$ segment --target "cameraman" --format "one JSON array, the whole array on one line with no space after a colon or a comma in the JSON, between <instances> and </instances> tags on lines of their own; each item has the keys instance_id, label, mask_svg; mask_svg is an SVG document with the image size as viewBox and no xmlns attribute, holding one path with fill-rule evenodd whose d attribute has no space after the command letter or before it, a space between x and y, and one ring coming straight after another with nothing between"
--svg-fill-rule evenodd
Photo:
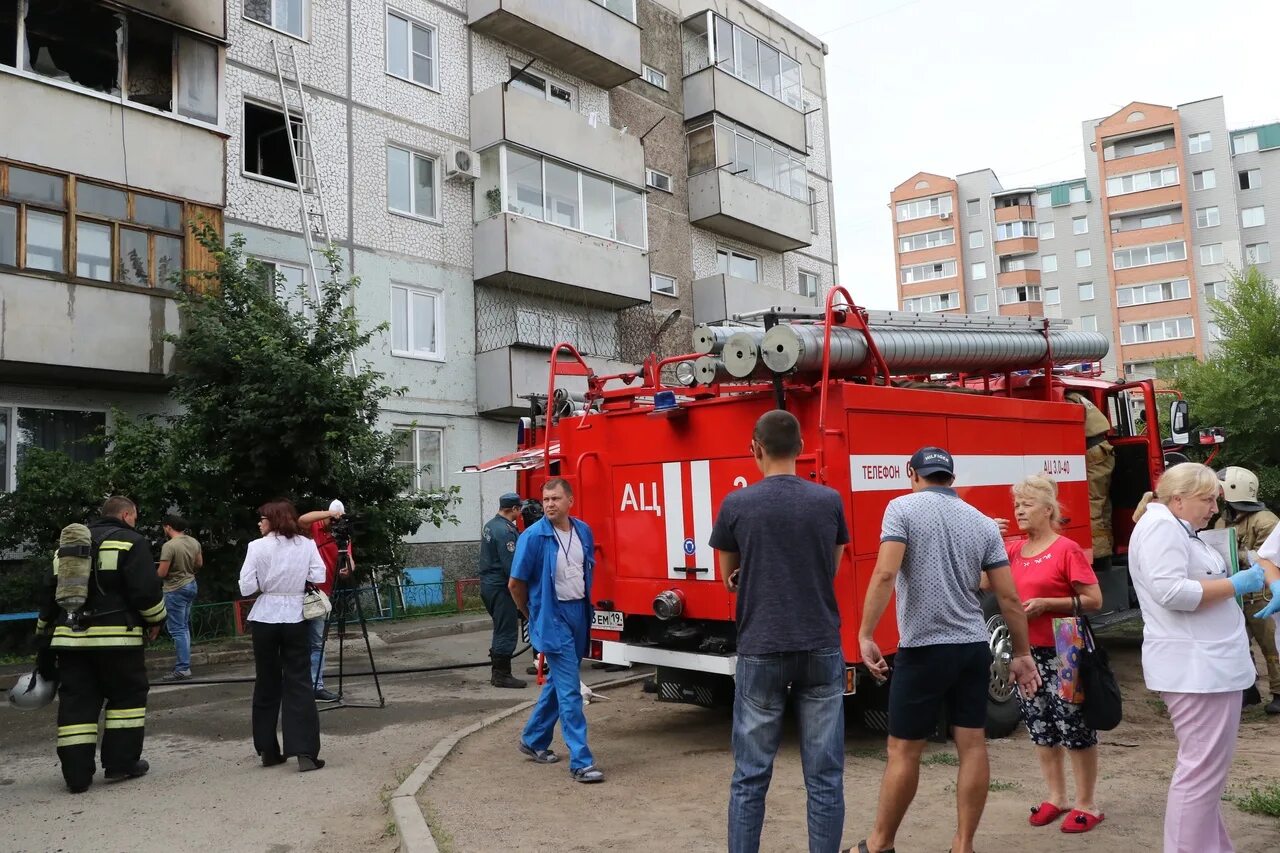
<instances>
[{"instance_id":1,"label":"cameraman","mask_svg":"<svg viewBox=\"0 0 1280 853\"><path fill-rule=\"evenodd\" d=\"M343 517L345 510L343 504L335 499L327 511L314 511L303 514L298 521L303 533L314 541L326 568L326 576L323 583L315 585L331 598L336 575L339 556L339 548L330 528L334 520ZM311 676L315 699L326 702L337 701L338 696L324 688L323 671L325 661L324 650L324 636L326 617L320 616L308 621L311 645ZM354 558L350 556L348 548L348 567L343 574L344 581L355 568Z\"/></svg>"}]
</instances>

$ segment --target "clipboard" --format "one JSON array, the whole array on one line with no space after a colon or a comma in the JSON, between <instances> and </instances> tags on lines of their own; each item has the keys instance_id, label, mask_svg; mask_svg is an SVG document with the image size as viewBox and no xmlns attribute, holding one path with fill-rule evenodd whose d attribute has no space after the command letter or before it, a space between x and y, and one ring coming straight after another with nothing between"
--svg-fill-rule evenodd
<instances>
[{"instance_id":1,"label":"clipboard","mask_svg":"<svg viewBox=\"0 0 1280 853\"><path fill-rule=\"evenodd\" d=\"M1236 529L1232 527L1199 531L1197 535L1200 540L1209 546L1221 556L1227 566L1228 576L1233 576L1241 570L1239 559L1238 538ZM1235 595L1236 603L1243 608L1243 599L1241 595Z\"/></svg>"}]
</instances>

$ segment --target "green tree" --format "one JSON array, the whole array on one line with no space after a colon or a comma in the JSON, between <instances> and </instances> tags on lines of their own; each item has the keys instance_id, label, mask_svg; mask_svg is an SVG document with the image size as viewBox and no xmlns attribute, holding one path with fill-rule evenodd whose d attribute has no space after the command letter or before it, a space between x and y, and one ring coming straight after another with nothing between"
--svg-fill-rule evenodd
<instances>
[{"instance_id":1,"label":"green tree","mask_svg":"<svg viewBox=\"0 0 1280 853\"><path fill-rule=\"evenodd\" d=\"M302 511L325 507L337 496L364 521L355 547L359 566L394 575L403 568L407 551L402 538L422 526L453 523L457 489L431 494L408 489L416 472L396 464L398 436L377 429L381 405L406 391L392 387L366 362L353 372L354 357L386 328L361 329L347 295L360 285L357 279L342 282L338 255L330 254L330 274L315 298L305 292L291 295L302 310L292 309L280 297L266 267L244 256L242 236L223 246L208 225L198 225L197 235L216 260L217 271L198 275L179 295L183 331L169 338L175 346L174 398L181 414L132 420L117 413L100 459L77 463L61 453L32 450L19 465L16 491L0 497L0 546L47 554L63 524L93 515L104 496L114 492L132 495L140 504L144 533L158 533L159 518L172 508L187 516L206 549L201 596L215 600L235 597L237 575L247 542L257 536L257 506L280 496L294 500Z\"/></svg>"},{"instance_id":2,"label":"green tree","mask_svg":"<svg viewBox=\"0 0 1280 853\"><path fill-rule=\"evenodd\" d=\"M1214 466L1238 465L1248 468L1259 476L1262 499L1275 507L1280 505L1280 440L1276 439L1280 423L1280 298L1274 285L1252 266L1243 273L1232 272L1229 301L1211 301L1209 311L1220 332L1217 352L1204 361L1185 360L1172 365L1171 382L1186 395L1195 423L1200 426L1222 426L1228 438Z\"/></svg>"}]
</instances>

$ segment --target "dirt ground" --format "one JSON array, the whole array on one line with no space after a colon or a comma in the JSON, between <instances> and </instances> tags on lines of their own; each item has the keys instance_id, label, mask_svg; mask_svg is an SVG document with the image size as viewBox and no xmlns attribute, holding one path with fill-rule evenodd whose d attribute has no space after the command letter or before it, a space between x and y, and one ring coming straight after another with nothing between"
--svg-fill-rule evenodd
<instances>
[{"instance_id":1,"label":"dirt ground","mask_svg":"<svg viewBox=\"0 0 1280 853\"><path fill-rule=\"evenodd\" d=\"M620 851L722 851L731 767L729 712L657 702L635 685L611 691L609 700L591 704L587 710L593 752L609 779L603 785L581 786L569 780L565 763L544 767L521 759L514 746L525 716L519 715L463 741L419 796L444 853L499 850ZM1084 838L1061 834L1057 825L1038 829L1027 825L1028 810L1044 796L1033 748L1022 729L1012 738L991 742L992 787L978 839L979 850L1034 849L1045 851L1151 851L1160 849L1165 796L1177 749L1161 700L1142 686L1137 643L1122 640L1109 645L1126 697L1126 722L1102 737L1098 802L1108 818ZM897 839L897 850L948 850L953 828L955 766L952 745L930 744L917 798ZM768 800L762 850L806 851L805 799L795 732L789 731L777 763ZM883 736L850 727L846 742L846 845L856 844L870 829L884 765ZM1280 718L1266 718L1256 707L1247 712L1228 792L1280 781ZM1274 852L1280 842L1280 820L1249 815L1226 802L1225 813L1238 853ZM557 736L556 750L568 755Z\"/></svg>"},{"instance_id":2,"label":"dirt ground","mask_svg":"<svg viewBox=\"0 0 1280 853\"><path fill-rule=\"evenodd\" d=\"M0 838L0 853L33 853L131 850L142 853L212 852L297 853L393 853L398 847L385 798L442 737L531 695L532 691L499 690L489 686L487 667L421 675L387 676L381 684L388 703L384 709L345 708L321 713L322 756L329 763L321 772L298 774L295 763L262 769L253 751L249 727L251 684L154 686L149 698L144 752L152 771L143 779L107 784L100 774L88 792L77 796L66 794L54 749L56 704L36 712L14 712L0 696L0 812L8 818ZM414 639L412 622L376 628L391 639L377 644L375 653L380 669L485 660L490 637L485 631L423 640ZM251 675L251 663L198 668L197 677ZM372 700L375 695L370 679L359 679L346 684L353 700ZM364 668L357 657L347 666ZM330 669L336 667L331 648Z\"/></svg>"}]
</instances>

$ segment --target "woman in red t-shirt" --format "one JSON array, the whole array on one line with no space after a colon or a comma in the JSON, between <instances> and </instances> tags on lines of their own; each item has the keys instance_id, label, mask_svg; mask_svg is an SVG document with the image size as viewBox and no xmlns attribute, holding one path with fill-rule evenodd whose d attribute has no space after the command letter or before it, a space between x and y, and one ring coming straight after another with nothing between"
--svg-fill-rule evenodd
<instances>
[{"instance_id":1,"label":"woman in red t-shirt","mask_svg":"<svg viewBox=\"0 0 1280 853\"><path fill-rule=\"evenodd\" d=\"M1058 663L1053 627L1053 618L1073 615L1072 594L1079 597L1082 610L1089 613L1101 608L1102 596L1097 579L1079 544L1057 532L1062 518L1055 481L1040 475L1032 475L1013 487L1015 518L1024 537L1006 543L1012 574L1028 619L1029 639L1042 680L1042 687L1029 699L1018 693L1023 718L1035 746L1049 796L1031 811L1030 824L1037 826L1048 825L1067 810L1064 752L1070 754L1076 785L1076 801L1060 829L1069 833L1088 832L1104 818L1093 800L1098 771L1096 731L1087 728L1080 705L1064 701L1059 694Z\"/></svg>"}]
</instances>

